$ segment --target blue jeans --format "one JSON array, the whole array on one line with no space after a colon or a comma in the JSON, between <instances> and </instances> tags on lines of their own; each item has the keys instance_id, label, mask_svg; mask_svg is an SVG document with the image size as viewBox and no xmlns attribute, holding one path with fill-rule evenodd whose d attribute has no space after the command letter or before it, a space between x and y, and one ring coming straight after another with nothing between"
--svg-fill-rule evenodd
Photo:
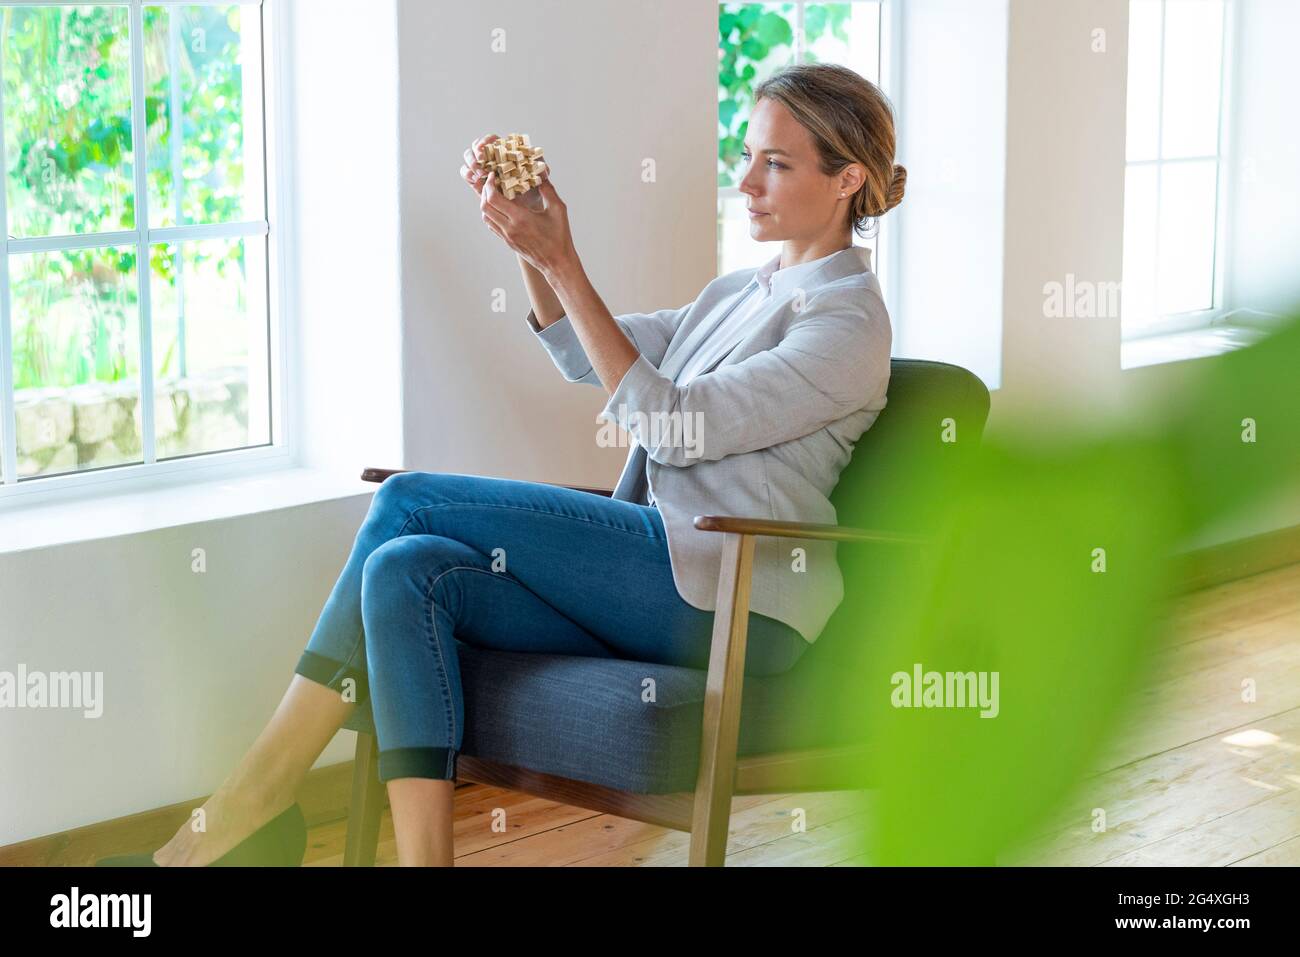
<instances>
[{"instance_id":1,"label":"blue jeans","mask_svg":"<svg viewBox=\"0 0 1300 957\"><path fill-rule=\"evenodd\" d=\"M662 518L653 507L544 484L455 474L404 472L388 477L375 493L350 555L294 671L335 690L354 689L356 702L369 695L379 747L380 781L406 777L453 779L464 732L464 710L456 642L508 651L625 659L702 669L707 667L714 613L692 607L680 597L674 584ZM809 645L793 627L753 612L749 617L746 674L775 674L791 668Z\"/></svg>"}]
</instances>

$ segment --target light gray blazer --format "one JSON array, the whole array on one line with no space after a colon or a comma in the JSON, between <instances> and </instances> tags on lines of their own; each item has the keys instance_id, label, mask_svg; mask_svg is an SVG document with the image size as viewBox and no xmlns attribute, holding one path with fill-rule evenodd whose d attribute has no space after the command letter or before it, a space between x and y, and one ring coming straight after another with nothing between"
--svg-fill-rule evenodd
<instances>
[{"instance_id":1,"label":"light gray blazer","mask_svg":"<svg viewBox=\"0 0 1300 957\"><path fill-rule=\"evenodd\" d=\"M682 598L697 608L714 611L723 535L694 529L695 515L710 514L816 523L837 522L829 497L860 435L871 426L886 404L892 337L889 317L865 247L852 247L835 254L792 290L778 292L754 315L736 349L683 387L673 381L688 359L745 291L757 271L743 268L712 280L695 301L683 307L614 317L641 353L622 379L599 416L625 425L634 442L613 497L637 502L646 475L664 522L675 584ZM833 542L760 537L756 543L751 610L791 625L809 642L814 642L844 594ZM568 381L601 385L567 317L536 333L560 371ZM537 330L536 318L530 309L527 321Z\"/></svg>"}]
</instances>

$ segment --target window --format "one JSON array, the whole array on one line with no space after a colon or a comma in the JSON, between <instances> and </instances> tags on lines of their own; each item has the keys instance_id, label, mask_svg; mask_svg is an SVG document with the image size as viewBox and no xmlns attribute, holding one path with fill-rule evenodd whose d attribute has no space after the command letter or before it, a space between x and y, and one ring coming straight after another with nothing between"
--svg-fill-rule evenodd
<instances>
[{"instance_id":1,"label":"window","mask_svg":"<svg viewBox=\"0 0 1300 957\"><path fill-rule=\"evenodd\" d=\"M0 478L8 485L60 475L134 466L148 470L157 462L270 445L272 400L262 5L254 1L181 4L123 0L117 3L77 4L38 2L0 5L1 220L5 225L0 256Z\"/></svg>"},{"instance_id":2,"label":"window","mask_svg":"<svg viewBox=\"0 0 1300 957\"><path fill-rule=\"evenodd\" d=\"M872 82L880 84L887 52L882 46L883 0L851 0L844 2L723 3L719 5L719 127L718 258L720 275L742 268L755 268L776 254L779 243L756 244L750 237L746 197L737 186L744 173L743 145L755 87L764 77L796 62L833 62L848 66ZM877 271L878 234L865 244L873 249L872 268Z\"/></svg>"},{"instance_id":3,"label":"window","mask_svg":"<svg viewBox=\"0 0 1300 957\"><path fill-rule=\"evenodd\" d=\"M1223 138L1226 0L1132 0L1130 7L1124 240L1121 325L1124 339L1164 334L1208 325L1224 311L1223 298Z\"/></svg>"}]
</instances>

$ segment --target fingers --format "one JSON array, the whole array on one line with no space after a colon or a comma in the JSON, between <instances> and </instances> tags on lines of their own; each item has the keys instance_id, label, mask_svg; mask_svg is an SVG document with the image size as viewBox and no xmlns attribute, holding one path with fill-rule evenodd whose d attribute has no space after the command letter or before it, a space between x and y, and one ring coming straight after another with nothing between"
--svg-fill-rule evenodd
<instances>
[{"instance_id":1,"label":"fingers","mask_svg":"<svg viewBox=\"0 0 1300 957\"><path fill-rule=\"evenodd\" d=\"M537 188L540 193L544 196L548 204L556 204L564 207L563 201L559 196L549 178L544 176L541 183Z\"/></svg>"},{"instance_id":2,"label":"fingers","mask_svg":"<svg viewBox=\"0 0 1300 957\"><path fill-rule=\"evenodd\" d=\"M494 133L477 138L472 144L470 148L465 151L465 163L472 168L476 166L479 162L479 158L478 154L481 147L500 138Z\"/></svg>"},{"instance_id":3,"label":"fingers","mask_svg":"<svg viewBox=\"0 0 1300 957\"><path fill-rule=\"evenodd\" d=\"M511 218L511 205L499 188L495 174L488 174L485 179L481 193L480 207L491 207L496 210L500 217L508 222Z\"/></svg>"},{"instance_id":4,"label":"fingers","mask_svg":"<svg viewBox=\"0 0 1300 957\"><path fill-rule=\"evenodd\" d=\"M484 206L481 211L481 216L484 221L495 225L500 228L504 229L510 225L509 221L501 213L490 206Z\"/></svg>"},{"instance_id":5,"label":"fingers","mask_svg":"<svg viewBox=\"0 0 1300 957\"><path fill-rule=\"evenodd\" d=\"M460 177L477 192L481 192L482 187L487 177L479 159L478 150L484 144L499 139L498 134L492 133L480 137L474 140L470 147L463 152L463 164L459 173Z\"/></svg>"},{"instance_id":6,"label":"fingers","mask_svg":"<svg viewBox=\"0 0 1300 957\"><path fill-rule=\"evenodd\" d=\"M493 213L484 212L482 216L485 225L501 239L510 249L515 250L514 245L505 231L503 224L500 223Z\"/></svg>"},{"instance_id":7,"label":"fingers","mask_svg":"<svg viewBox=\"0 0 1300 957\"><path fill-rule=\"evenodd\" d=\"M461 176L468 179L473 179L472 174L477 172L481 172L482 168L475 157L473 156L472 151L467 149L463 155L463 163L461 169Z\"/></svg>"},{"instance_id":8,"label":"fingers","mask_svg":"<svg viewBox=\"0 0 1300 957\"><path fill-rule=\"evenodd\" d=\"M501 230L505 230L511 223L508 213L493 202L493 196L500 197L490 182L483 190L480 205L482 218L488 223L497 227Z\"/></svg>"},{"instance_id":9,"label":"fingers","mask_svg":"<svg viewBox=\"0 0 1300 957\"><path fill-rule=\"evenodd\" d=\"M500 238L507 246L511 245L509 240L501 228L496 225L493 221L489 219L485 214L483 218L486 226Z\"/></svg>"},{"instance_id":10,"label":"fingers","mask_svg":"<svg viewBox=\"0 0 1300 957\"><path fill-rule=\"evenodd\" d=\"M479 193L483 184L484 175L481 170L474 169L463 164L460 168L460 177L473 189Z\"/></svg>"}]
</instances>

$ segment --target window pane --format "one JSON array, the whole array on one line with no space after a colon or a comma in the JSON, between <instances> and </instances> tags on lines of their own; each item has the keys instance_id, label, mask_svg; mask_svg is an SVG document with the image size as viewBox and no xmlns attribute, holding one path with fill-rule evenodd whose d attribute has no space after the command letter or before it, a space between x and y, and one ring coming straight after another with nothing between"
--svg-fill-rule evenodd
<instances>
[{"instance_id":1,"label":"window pane","mask_svg":"<svg viewBox=\"0 0 1300 957\"><path fill-rule=\"evenodd\" d=\"M18 477L53 474L142 461L142 447L139 414L139 335L135 249L130 247L89 249L18 255L10 259Z\"/></svg>"},{"instance_id":2,"label":"window pane","mask_svg":"<svg viewBox=\"0 0 1300 957\"><path fill-rule=\"evenodd\" d=\"M1157 168L1153 165L1131 166L1127 169L1124 202L1123 272L1122 279L1122 335L1126 337L1138 335L1157 318L1155 296L1156 249L1157 235Z\"/></svg>"},{"instance_id":3,"label":"window pane","mask_svg":"<svg viewBox=\"0 0 1300 957\"><path fill-rule=\"evenodd\" d=\"M1159 263L1157 281L1158 308L1162 315L1212 308L1213 304L1213 278L1215 237L1216 161L1206 161L1163 165L1160 198Z\"/></svg>"},{"instance_id":4,"label":"window pane","mask_svg":"<svg viewBox=\"0 0 1300 957\"><path fill-rule=\"evenodd\" d=\"M879 4L874 2L812 3L806 5L804 18L805 30L804 62L836 63L846 66L875 83L879 83L879 37L880 17Z\"/></svg>"},{"instance_id":5,"label":"window pane","mask_svg":"<svg viewBox=\"0 0 1300 957\"><path fill-rule=\"evenodd\" d=\"M1165 5L1165 53L1163 97L1162 155L1167 158L1216 155L1218 139L1223 9L1221 0L1176 0Z\"/></svg>"},{"instance_id":6,"label":"window pane","mask_svg":"<svg viewBox=\"0 0 1300 957\"><path fill-rule=\"evenodd\" d=\"M146 83L151 110L149 143L150 220L152 227L264 219L260 12L258 7L234 5L194 6L145 7ZM180 136L173 136L173 112L180 116ZM175 185L177 181L183 184L178 201Z\"/></svg>"},{"instance_id":7,"label":"window pane","mask_svg":"<svg viewBox=\"0 0 1300 957\"><path fill-rule=\"evenodd\" d=\"M269 404L266 254L266 239L258 237L245 239L219 239L155 245L151 254L156 447L158 459L269 443Z\"/></svg>"},{"instance_id":8,"label":"window pane","mask_svg":"<svg viewBox=\"0 0 1300 957\"><path fill-rule=\"evenodd\" d=\"M3 48L5 150L9 169L5 178L10 234L17 237L71 234L134 228L129 26L126 6L0 6L0 44Z\"/></svg>"},{"instance_id":9,"label":"window pane","mask_svg":"<svg viewBox=\"0 0 1300 957\"><path fill-rule=\"evenodd\" d=\"M1156 158L1158 149L1158 124L1161 41L1161 19L1160 0L1131 0L1129 30L1127 97L1127 157L1129 161Z\"/></svg>"},{"instance_id":10,"label":"window pane","mask_svg":"<svg viewBox=\"0 0 1300 957\"><path fill-rule=\"evenodd\" d=\"M793 3L725 3L719 5L719 186L736 186L745 169L741 156L748 115L753 107L753 87L766 76L793 62L795 11Z\"/></svg>"}]
</instances>

